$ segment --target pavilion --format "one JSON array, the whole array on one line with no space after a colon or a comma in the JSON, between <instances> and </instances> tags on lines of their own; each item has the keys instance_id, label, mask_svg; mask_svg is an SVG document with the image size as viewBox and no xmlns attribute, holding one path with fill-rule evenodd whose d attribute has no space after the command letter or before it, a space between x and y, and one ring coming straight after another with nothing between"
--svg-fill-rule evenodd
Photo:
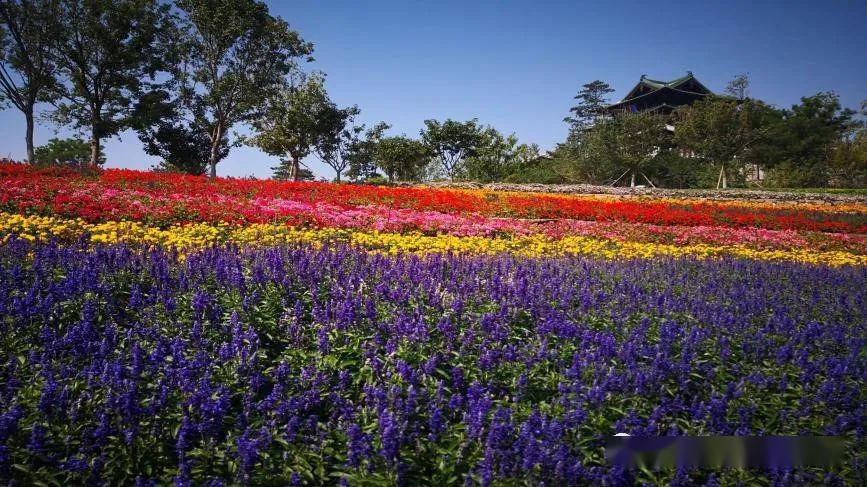
<instances>
[{"instance_id":1,"label":"pavilion","mask_svg":"<svg viewBox=\"0 0 867 487\"><path fill-rule=\"evenodd\" d=\"M671 81L662 81L649 79L646 75L642 75L639 81L623 100L608 106L607 111L612 112L622 111L633 112L652 111L664 114L669 114L679 106L691 104L697 100L712 94L710 90L697 80L690 70L686 75Z\"/></svg>"}]
</instances>

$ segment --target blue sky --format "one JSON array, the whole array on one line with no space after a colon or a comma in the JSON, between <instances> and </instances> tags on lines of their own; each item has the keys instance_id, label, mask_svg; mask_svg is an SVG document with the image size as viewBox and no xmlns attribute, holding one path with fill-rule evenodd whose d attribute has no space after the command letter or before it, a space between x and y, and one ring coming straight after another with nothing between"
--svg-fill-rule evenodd
<instances>
[{"instance_id":1,"label":"blue sky","mask_svg":"<svg viewBox=\"0 0 867 487\"><path fill-rule=\"evenodd\" d=\"M713 91L721 91L735 74L748 73L752 82L751 95L782 107L796 103L801 96L829 90L837 91L845 105L855 107L867 97L867 32L867 3L862 1L696 2L521 2L399 1L273 1L270 8L315 45L315 61L305 67L326 72L328 92L339 105L359 105L363 122L387 121L393 125L391 133L416 136L426 118L473 118L549 150L567 135L563 121L581 84L600 78L615 87L614 99L622 97L644 73L655 79L672 79L690 70ZM268 177L277 160L249 147L235 149L218 167L219 175ZM144 154L135 134L126 133L105 143L109 167L148 168L156 159ZM21 113L11 109L0 112L0 155L24 158L24 125ZM69 131L44 124L37 128L37 145L51 137L71 135ZM312 159L309 164L319 176L333 177L333 171Z\"/></svg>"}]
</instances>

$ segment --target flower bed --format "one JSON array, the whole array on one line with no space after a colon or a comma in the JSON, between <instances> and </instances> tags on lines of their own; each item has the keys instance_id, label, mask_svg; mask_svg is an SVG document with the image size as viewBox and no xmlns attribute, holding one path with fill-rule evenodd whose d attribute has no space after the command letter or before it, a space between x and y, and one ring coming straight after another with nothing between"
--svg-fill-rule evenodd
<instances>
[{"instance_id":1,"label":"flower bed","mask_svg":"<svg viewBox=\"0 0 867 487\"><path fill-rule=\"evenodd\" d=\"M143 220L162 225L192 220L209 222L254 223L292 220L295 209L279 210L280 204L289 201L298 204L334 205L344 209L370 205L398 210L404 209L455 215L541 219L567 219L689 226L710 226L852 233L867 233L867 205L765 204L700 200L679 200L590 197L389 187L319 183L297 183L236 179L220 179L213 181L200 177L121 170L106 170L96 177L41 171L8 165L0 167L4 184L0 191L0 204L8 210L77 217L92 221L128 219Z\"/></svg>"},{"instance_id":2,"label":"flower bed","mask_svg":"<svg viewBox=\"0 0 867 487\"><path fill-rule=\"evenodd\" d=\"M0 164L0 483L67 485L87 484L186 485L267 484L436 485L661 485L855 485L865 483L867 340L867 209L858 201L828 203L731 201L665 198L587 197L205 178L115 170L89 175ZM616 433L639 435L834 435L847 445L843 460L829 469L625 470L605 462L602 437Z\"/></svg>"},{"instance_id":3,"label":"flower bed","mask_svg":"<svg viewBox=\"0 0 867 487\"><path fill-rule=\"evenodd\" d=\"M124 247L41 246L14 239L1 247L3 345L10 358L0 368L5 383L0 400L4 473L28 482L50 476L61 483L212 480L264 483L320 482L326 479L410 484L511 481L564 484L623 483L649 479L642 474L604 466L598 436L620 432L648 435L828 434L846 436L854 453L864 428L864 310L865 268L838 270L737 260L702 261L665 259L610 262L577 258L532 260L506 257L388 257L342 248L314 250L299 246L257 250L222 248L190 254L184 261L162 250L144 251ZM827 479L825 472L807 470L794 473L699 472L675 478L672 472L658 474L657 482L751 482L773 480L810 483ZM857 480L857 456L849 458L835 474L840 482Z\"/></svg>"}]
</instances>

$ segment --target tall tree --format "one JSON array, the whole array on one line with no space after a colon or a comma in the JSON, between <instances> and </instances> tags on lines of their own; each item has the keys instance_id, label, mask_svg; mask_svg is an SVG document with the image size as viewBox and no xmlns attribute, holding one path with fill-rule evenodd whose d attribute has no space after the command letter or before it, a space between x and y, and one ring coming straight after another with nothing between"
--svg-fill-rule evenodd
<instances>
[{"instance_id":1,"label":"tall tree","mask_svg":"<svg viewBox=\"0 0 867 487\"><path fill-rule=\"evenodd\" d=\"M380 142L384 137L385 132L392 127L385 122L379 122L372 127L366 130L364 136L355 147L350 156L349 163L348 176L354 180L366 180L376 177L377 173L377 150Z\"/></svg>"},{"instance_id":2,"label":"tall tree","mask_svg":"<svg viewBox=\"0 0 867 487\"><path fill-rule=\"evenodd\" d=\"M90 143L79 139L63 139L51 138L46 145L35 147L35 157L34 162L41 164L60 164L72 162L81 163L85 163L89 161L90 155ZM99 163L104 163L104 157L101 156Z\"/></svg>"},{"instance_id":3,"label":"tall tree","mask_svg":"<svg viewBox=\"0 0 867 487\"><path fill-rule=\"evenodd\" d=\"M335 180L341 183L342 175L349 166L353 156L357 151L361 150L362 136L365 129L363 125L354 125L353 121L360 111L356 106L340 109L335 104L328 102L320 115L320 135L314 149L320 159L336 172Z\"/></svg>"},{"instance_id":4,"label":"tall tree","mask_svg":"<svg viewBox=\"0 0 867 487\"><path fill-rule=\"evenodd\" d=\"M161 89L153 90L142 97L135 112L136 122L133 127L136 131L146 154L162 158L155 170L201 175L206 173L210 156L210 141L203 130L193 125L183 117L182 109L169 91ZM230 150L225 140L219 155L219 160L225 158Z\"/></svg>"},{"instance_id":5,"label":"tall tree","mask_svg":"<svg viewBox=\"0 0 867 487\"><path fill-rule=\"evenodd\" d=\"M836 93L830 92L824 92L811 96L802 98L800 103L792 106L771 129L768 146L772 155L768 158L775 185L822 187L828 183L827 161L835 144L844 138L851 136L860 123L855 117L856 111L847 108L843 108Z\"/></svg>"},{"instance_id":6,"label":"tall tree","mask_svg":"<svg viewBox=\"0 0 867 487\"><path fill-rule=\"evenodd\" d=\"M247 141L269 154L286 158L280 164L288 166L285 171L292 179L300 174L301 161L311 153L321 141L324 135L331 129L329 117L333 116L334 105L328 97L324 87L324 78L315 72L313 75L297 75L292 83L273 93L266 100L260 117L251 122L256 134Z\"/></svg>"},{"instance_id":7,"label":"tall tree","mask_svg":"<svg viewBox=\"0 0 867 487\"><path fill-rule=\"evenodd\" d=\"M155 169L163 171L178 172L195 175L202 175L206 173L210 152L209 140L203 131L195 128L191 128L181 123L166 120L158 123L147 132L139 135L144 147L144 152L150 155L160 157L161 161ZM228 145L224 144L221 151L218 155L218 161L228 156L229 149Z\"/></svg>"},{"instance_id":8,"label":"tall tree","mask_svg":"<svg viewBox=\"0 0 867 487\"><path fill-rule=\"evenodd\" d=\"M162 68L166 46L163 35L173 31L168 13L168 6L155 0L59 0L60 10L57 16L58 30L54 53L56 65L65 82L59 86L58 94L64 101L59 104L55 116L58 121L90 132L91 164L96 165L99 161L101 141L134 124L134 107L142 94L150 88L149 83Z\"/></svg>"},{"instance_id":9,"label":"tall tree","mask_svg":"<svg viewBox=\"0 0 867 487\"><path fill-rule=\"evenodd\" d=\"M375 153L376 163L382 170L390 183L395 180L414 181L421 179L424 167L429 162L431 155L430 150L423 142L403 136L383 137L377 144Z\"/></svg>"},{"instance_id":10,"label":"tall tree","mask_svg":"<svg viewBox=\"0 0 867 487\"><path fill-rule=\"evenodd\" d=\"M584 131L590 127L605 114L605 107L609 104L608 95L615 90L608 84L600 80L596 80L583 85L581 89L574 98L578 103L570 109L571 115L563 119L570 125L570 138L576 138Z\"/></svg>"},{"instance_id":11,"label":"tall tree","mask_svg":"<svg viewBox=\"0 0 867 487\"><path fill-rule=\"evenodd\" d=\"M297 59L304 57L309 61L314 46L307 42L283 20L270 14L264 2L253 0L177 0L177 5L183 15L183 53L177 72L182 89L182 101L193 119L191 126L202 128L210 142L210 152L208 161L210 177L215 177L220 153L226 146L226 135L235 124L250 121L258 117L267 99L282 86L285 76L297 70Z\"/></svg>"},{"instance_id":12,"label":"tall tree","mask_svg":"<svg viewBox=\"0 0 867 487\"><path fill-rule=\"evenodd\" d=\"M443 172L449 179L453 180L464 172L466 159L475 155L482 141L482 132L475 118L465 122L460 122L448 119L442 123L436 120L424 120L425 128L421 132L421 139L429 148L439 164Z\"/></svg>"},{"instance_id":13,"label":"tall tree","mask_svg":"<svg viewBox=\"0 0 867 487\"><path fill-rule=\"evenodd\" d=\"M642 179L651 182L649 173L658 157L668 148L670 137L666 129L666 120L661 116L648 112L624 113L599 121L584 136L581 147L584 157L603 168L608 175L613 178L611 184L616 184L628 175L631 188Z\"/></svg>"},{"instance_id":14,"label":"tall tree","mask_svg":"<svg viewBox=\"0 0 867 487\"><path fill-rule=\"evenodd\" d=\"M860 130L851 138L846 138L837 142L830 152L828 163L829 182L834 186L840 187L861 188L867 187L867 131Z\"/></svg>"},{"instance_id":15,"label":"tall tree","mask_svg":"<svg viewBox=\"0 0 867 487\"><path fill-rule=\"evenodd\" d=\"M56 84L54 64L50 54L57 33L55 20L58 14L58 0L0 0L0 92L13 106L24 114L26 125L25 139L27 159L32 164L35 160L34 145L35 103L49 101L55 92L52 88Z\"/></svg>"},{"instance_id":16,"label":"tall tree","mask_svg":"<svg viewBox=\"0 0 867 487\"><path fill-rule=\"evenodd\" d=\"M505 136L492 127L487 127L482 132L482 139L476 154L466 160L466 175L468 179L480 182L489 182L500 181L512 173L523 163L538 156L538 148L525 144L519 144L517 136L513 134Z\"/></svg>"},{"instance_id":17,"label":"tall tree","mask_svg":"<svg viewBox=\"0 0 867 487\"><path fill-rule=\"evenodd\" d=\"M745 100L748 96L748 92L750 83L749 78L747 74L738 74L728 83L725 89L725 93L741 101Z\"/></svg>"},{"instance_id":18,"label":"tall tree","mask_svg":"<svg viewBox=\"0 0 867 487\"><path fill-rule=\"evenodd\" d=\"M290 174L290 170L292 167L291 161L282 160L278 166L272 167L273 174L272 175L272 179L283 181L311 181L315 180L315 176L312 171L306 168L300 168L296 174Z\"/></svg>"},{"instance_id":19,"label":"tall tree","mask_svg":"<svg viewBox=\"0 0 867 487\"><path fill-rule=\"evenodd\" d=\"M692 105L679 108L676 112L676 118L674 140L678 146L692 151L699 159L718 169L717 188L727 188L731 169L740 167L750 160L750 151L762 141L769 133L769 126L764 123L766 107L759 102L750 100L740 101L718 97L709 97L698 101Z\"/></svg>"}]
</instances>

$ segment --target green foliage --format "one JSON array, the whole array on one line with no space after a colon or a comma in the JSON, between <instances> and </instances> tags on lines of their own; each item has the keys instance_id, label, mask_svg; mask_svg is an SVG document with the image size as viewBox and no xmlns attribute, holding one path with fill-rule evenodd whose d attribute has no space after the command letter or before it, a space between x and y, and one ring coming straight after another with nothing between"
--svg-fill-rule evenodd
<instances>
[{"instance_id":1,"label":"green foliage","mask_svg":"<svg viewBox=\"0 0 867 487\"><path fill-rule=\"evenodd\" d=\"M570 138L564 143L557 146L549 155L551 159L550 172L557 175L563 182L572 183L603 184L608 180L610 171L594 161L584 145L579 144L576 139Z\"/></svg>"},{"instance_id":2,"label":"green foliage","mask_svg":"<svg viewBox=\"0 0 867 487\"><path fill-rule=\"evenodd\" d=\"M867 188L867 131L860 131L851 139L845 139L837 142L832 148L828 163L829 181L832 186L847 188Z\"/></svg>"},{"instance_id":3,"label":"green foliage","mask_svg":"<svg viewBox=\"0 0 867 487\"><path fill-rule=\"evenodd\" d=\"M384 173L389 183L396 179L404 181L416 181L422 179L424 167L428 164L431 154L429 147L417 140L402 136L395 136L391 137L385 137L378 141L375 148L374 156L376 164Z\"/></svg>"},{"instance_id":4,"label":"green foliage","mask_svg":"<svg viewBox=\"0 0 867 487\"><path fill-rule=\"evenodd\" d=\"M181 57L175 71L181 90L181 99L191 119L191 126L200 128L210 140L209 170L211 177L215 176L221 148L226 147L225 136L235 123L258 121L267 100L281 91L285 76L297 72L297 59L303 57L312 60L313 45L303 40L284 20L270 15L266 3L254 0L177 0L177 6L182 14L180 31L184 33L180 41Z\"/></svg>"},{"instance_id":5,"label":"green foliage","mask_svg":"<svg viewBox=\"0 0 867 487\"><path fill-rule=\"evenodd\" d=\"M477 149L473 155L467 158L465 166L465 177L470 180L486 183L503 180L508 176L520 170L521 165L538 157L539 151L536 145L519 144L517 136L513 134L505 137L493 127L487 127L481 131L481 139Z\"/></svg>"},{"instance_id":6,"label":"green foliage","mask_svg":"<svg viewBox=\"0 0 867 487\"><path fill-rule=\"evenodd\" d=\"M35 147L35 163L49 165L74 161L80 163L85 162L90 160L91 152L91 148L89 143L81 140L72 138L68 139L51 138L46 145ZM96 163L100 165L105 163L104 155L101 154Z\"/></svg>"},{"instance_id":7,"label":"green foliage","mask_svg":"<svg viewBox=\"0 0 867 487\"><path fill-rule=\"evenodd\" d=\"M480 147L484 142L484 136L476 118L462 123L448 118L443 123L436 120L424 120L425 127L420 134L423 142L430 150L433 155L434 161L445 177L453 181L464 173L466 160L476 155Z\"/></svg>"},{"instance_id":8,"label":"green foliage","mask_svg":"<svg viewBox=\"0 0 867 487\"><path fill-rule=\"evenodd\" d=\"M272 168L273 173L271 178L277 180L311 181L315 180L315 176L312 171L306 168L299 168L297 172L293 176L292 171L292 166L291 161L283 160L282 159L279 165Z\"/></svg>"},{"instance_id":9,"label":"green foliage","mask_svg":"<svg viewBox=\"0 0 867 487\"><path fill-rule=\"evenodd\" d=\"M385 177L379 174L373 174L373 175L363 180L365 184L378 185L386 185L391 182Z\"/></svg>"},{"instance_id":10,"label":"green foliage","mask_svg":"<svg viewBox=\"0 0 867 487\"><path fill-rule=\"evenodd\" d=\"M249 139L249 143L272 155L287 157L283 164L291 165L287 169L290 177L297 173L303 160L322 142L323 138L333 133L336 120L344 116L349 117L348 113L337 114L338 110L327 94L324 87L324 79L322 75L314 73L313 75L299 75L294 82L274 92L266 101L260 117L252 122L256 135Z\"/></svg>"},{"instance_id":11,"label":"green foliage","mask_svg":"<svg viewBox=\"0 0 867 487\"><path fill-rule=\"evenodd\" d=\"M328 103L319 115L320 135L315 146L315 150L320 159L334 170L336 174L335 181L340 182L343 173L349 166L355 153L361 149L362 137L364 130L364 125L354 125L353 121L360 111L356 106L341 109L332 103Z\"/></svg>"},{"instance_id":12,"label":"green foliage","mask_svg":"<svg viewBox=\"0 0 867 487\"><path fill-rule=\"evenodd\" d=\"M609 103L607 95L615 91L606 83L600 80L596 80L589 83L585 84L573 99L578 100L577 104L570 109L571 115L563 120L570 125L570 139L577 139L580 134L592 126L596 121L604 116L606 107Z\"/></svg>"},{"instance_id":13,"label":"green foliage","mask_svg":"<svg viewBox=\"0 0 867 487\"><path fill-rule=\"evenodd\" d=\"M673 188L692 188L707 187L715 184L719 173L710 166L701 163L696 158L684 156L675 147L658 154L655 162L652 179L657 186Z\"/></svg>"},{"instance_id":14,"label":"green foliage","mask_svg":"<svg viewBox=\"0 0 867 487\"><path fill-rule=\"evenodd\" d=\"M363 138L359 139L349 157L349 163L348 176L355 181L368 181L375 177L381 178L382 176L377 173L377 163L376 159L379 142L383 139L385 133L391 126L384 122L379 122L369 129L366 130Z\"/></svg>"},{"instance_id":15,"label":"green foliage","mask_svg":"<svg viewBox=\"0 0 867 487\"><path fill-rule=\"evenodd\" d=\"M837 94L830 92L823 92L810 97L801 98L801 103L784 112L782 119L771 129L771 142L767 150L768 183L774 186L789 187L824 186L828 185L831 175L828 169L828 162L834 146L858 128L859 124L854 118L855 111L842 108Z\"/></svg>"},{"instance_id":16,"label":"green foliage","mask_svg":"<svg viewBox=\"0 0 867 487\"><path fill-rule=\"evenodd\" d=\"M26 130L25 139L28 162L35 162L33 135L35 126L34 108L37 102L52 101L56 94L55 66L51 54L54 41L57 35L55 18L58 14L57 2L53 0L38 0L28 1L17 0L0 2L0 70L0 96L25 115Z\"/></svg>"},{"instance_id":17,"label":"green foliage","mask_svg":"<svg viewBox=\"0 0 867 487\"><path fill-rule=\"evenodd\" d=\"M117 133L135 123L130 109L149 87L149 82L162 67L165 53L164 33L173 31L168 13L168 5L152 0L61 0L56 18L57 37L53 51L56 65L65 82L57 86L57 96L63 99L54 115L55 120L89 132L91 139L91 163L96 164L100 151L100 141Z\"/></svg>"},{"instance_id":18,"label":"green foliage","mask_svg":"<svg viewBox=\"0 0 867 487\"><path fill-rule=\"evenodd\" d=\"M503 179L504 182L515 183L561 184L567 182L563 176L556 171L557 160L551 155L538 155L513 165L512 172Z\"/></svg>"},{"instance_id":19,"label":"green foliage","mask_svg":"<svg viewBox=\"0 0 867 487\"><path fill-rule=\"evenodd\" d=\"M192 129L180 124L175 124L168 122L161 122L143 137L144 151L148 154L163 158L157 167L158 170L177 172L195 175L204 175L207 168L207 163L210 153L209 140L201 130ZM221 160L228 155L229 149L227 145L223 145L217 159Z\"/></svg>"},{"instance_id":20,"label":"green foliage","mask_svg":"<svg viewBox=\"0 0 867 487\"><path fill-rule=\"evenodd\" d=\"M769 136L770 128L765 122L766 112L771 109L759 102L748 100L741 102L733 98L709 97L688 106L681 107L676 111L674 141L677 146L690 152L702 164L709 165L719 173L717 187L727 188L729 177L742 175L744 164L751 160L751 149Z\"/></svg>"},{"instance_id":21,"label":"green foliage","mask_svg":"<svg viewBox=\"0 0 867 487\"><path fill-rule=\"evenodd\" d=\"M670 135L666 129L666 120L661 116L649 112L635 113L624 113L599 121L583 137L577 152L582 163L577 170L582 171L594 170L593 178L598 181L604 180L615 184L621 181L629 181L630 186L643 183L652 176L659 160L659 155L667 151L670 144Z\"/></svg>"},{"instance_id":22,"label":"green foliage","mask_svg":"<svg viewBox=\"0 0 867 487\"><path fill-rule=\"evenodd\" d=\"M210 156L210 141L201 128L192 126L183 118L178 106L167 91L155 90L143 96L137 107L136 119L137 123L136 130L146 153L163 159L153 168L160 171L177 172L196 175L201 175L205 173ZM229 148L225 139L218 154L218 161L228 156Z\"/></svg>"}]
</instances>

